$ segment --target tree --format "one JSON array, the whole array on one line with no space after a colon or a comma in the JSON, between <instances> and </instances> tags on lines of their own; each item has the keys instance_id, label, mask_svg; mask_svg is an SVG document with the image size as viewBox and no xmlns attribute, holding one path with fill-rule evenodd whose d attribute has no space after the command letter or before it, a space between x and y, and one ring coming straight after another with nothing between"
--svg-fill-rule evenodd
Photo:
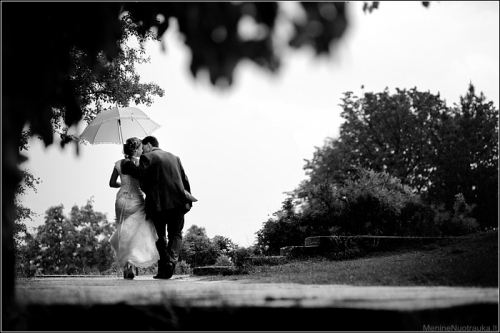
<instances>
[{"instance_id":1,"label":"tree","mask_svg":"<svg viewBox=\"0 0 500 333\"><path fill-rule=\"evenodd\" d=\"M274 214L273 218L268 220L257 233L259 247L264 254L277 255L282 247L304 244L305 238L315 236L342 235L375 235L398 236L436 236L441 232L434 222L435 214L431 207L422 202L419 195L413 192L409 186L402 184L400 179L391 176L387 173L360 168L355 172L356 177L346 180L341 184L327 180L321 183L311 184L301 189L300 198L293 193L283 202L282 209ZM443 215L440 222L446 230L451 223L449 216ZM462 217L458 216L455 224L465 225ZM464 232L470 231L464 227Z\"/></svg>"},{"instance_id":2,"label":"tree","mask_svg":"<svg viewBox=\"0 0 500 333\"><path fill-rule=\"evenodd\" d=\"M29 252L29 258L38 269L45 274L59 274L63 271L64 266L69 260L72 252L68 251L65 243L74 239L74 228L63 213L64 206L60 205L51 207L46 212L45 221L44 225L39 226L35 236L36 242L28 244Z\"/></svg>"},{"instance_id":3,"label":"tree","mask_svg":"<svg viewBox=\"0 0 500 333\"><path fill-rule=\"evenodd\" d=\"M139 34L137 30L137 25L133 23L129 15L123 15L120 20L122 24L122 38L118 41L121 50L113 60L109 61L104 53L100 52L97 56L96 62L91 66L86 61L88 54L84 51L76 47L71 50L71 57L75 68L69 77L69 81L74 85L83 115L83 119L89 124L101 111L112 105L118 105L124 107L129 106L130 102L150 106L153 101L153 96L163 96L165 91L155 83L140 83L140 76L136 70L136 65L150 62L150 58L145 55L144 43L149 40L157 40L154 34L150 31L143 35ZM61 136L63 141L68 140L66 135L68 129L65 125L65 109L54 109L52 122L54 132L62 131ZM128 47L127 42L132 38L138 39L138 47Z\"/></svg>"},{"instance_id":4,"label":"tree","mask_svg":"<svg viewBox=\"0 0 500 333\"><path fill-rule=\"evenodd\" d=\"M18 166L23 159L19 151L19 144L24 126L28 123L32 125L30 135L40 135L46 146L53 144L52 122L54 109L64 109L64 125L69 126L77 124L82 118L83 114L76 86L70 81L76 67L72 62L72 53L76 47L87 55L82 60L91 68L96 70L101 51L108 60L116 59L120 52L119 42L124 36L120 16L125 10L129 12L143 35L153 26L158 28L158 38L169 28L169 18L176 18L185 40L193 55L190 69L193 76L202 68L208 68L212 85L224 80L228 85L232 83L234 69L239 61L248 58L261 67L275 72L279 64L273 40L273 34L278 12L278 3L188 3L184 2L140 3L97 2L89 3L32 3L28 5L11 2L3 5L2 29L2 61L9 66L2 68L3 82L9 83L2 86L3 173L2 224L2 239L5 267L14 267L13 221L15 188L23 178ZM348 24L345 12L350 3L312 3L302 2L302 7L306 13L306 20L302 22L292 22L295 30L289 45L295 49L309 44L320 54L330 52L332 42L342 37ZM242 41L236 34L238 23L246 15L264 27L264 36L257 36L254 40ZM3 297L7 304L13 302L14 288L14 269L4 269L2 275L6 288ZM36 38L26 39L36 33Z\"/></svg>"},{"instance_id":5,"label":"tree","mask_svg":"<svg viewBox=\"0 0 500 333\"><path fill-rule=\"evenodd\" d=\"M462 193L468 204L477 205L474 213L481 225L491 227L497 224L496 217L498 208L496 187L498 180L498 111L491 102L486 102L484 95L477 96L471 83L465 97L461 97L461 104L450 109L440 97L427 92L420 92L415 88L408 90L397 89L396 94L390 94L387 89L381 93L365 93L361 99L349 92L345 93L341 105L343 109L342 116L345 120L341 127L340 138L327 140L322 148L318 148L311 161L306 161L305 169L310 179L301 183L295 192L297 196L322 182L341 184L347 180L356 176L353 168L359 167L387 173L400 179L402 183L411 187L429 202L437 205L444 203L447 209L452 209L457 194Z\"/></svg>"},{"instance_id":6,"label":"tree","mask_svg":"<svg viewBox=\"0 0 500 333\"><path fill-rule=\"evenodd\" d=\"M23 177L23 182L18 185L15 192L15 217L14 215L15 229L14 238L17 244L20 240L21 234L22 233L26 232L26 226L22 221L29 219L31 220L36 214L28 208L22 205L20 201L20 196L25 195L27 190L30 189L34 190L36 193L36 184L40 183L40 178L36 178L27 170L21 170Z\"/></svg>"},{"instance_id":7,"label":"tree","mask_svg":"<svg viewBox=\"0 0 500 333\"><path fill-rule=\"evenodd\" d=\"M498 126L499 114L492 102L487 102L484 94L477 95L474 86L470 83L466 95L460 97L460 104L453 107L450 115L443 115L442 126L438 128L437 141L433 148L432 161L433 171L431 175L428 196L429 201L443 203L449 211L455 204L455 195L462 194L466 203L476 206L472 214L484 228L498 227Z\"/></svg>"},{"instance_id":8,"label":"tree","mask_svg":"<svg viewBox=\"0 0 500 333\"><path fill-rule=\"evenodd\" d=\"M214 245L218 250L221 256L222 255L229 257L234 263L235 259L236 251L239 249L238 245L233 242L232 241L232 240L227 237L216 235L211 240Z\"/></svg>"},{"instance_id":9,"label":"tree","mask_svg":"<svg viewBox=\"0 0 500 333\"><path fill-rule=\"evenodd\" d=\"M36 214L30 209L22 205L20 201L20 197L26 194L27 189L33 189L36 193L36 184L39 184L40 180L39 178L35 178L28 170L21 170L23 177L23 182L18 184L15 191L14 208L15 208L14 215L14 226L13 233L16 264L15 271L22 271L26 265L25 258L25 253L21 248L25 237L27 233L27 229L25 223L22 222L29 219L31 221Z\"/></svg>"},{"instance_id":10,"label":"tree","mask_svg":"<svg viewBox=\"0 0 500 333\"><path fill-rule=\"evenodd\" d=\"M391 95L387 89L381 93L365 93L364 98L358 98L350 92L344 94L341 116L346 120L341 126L340 137L344 146L351 152L350 159L352 164L380 172L385 171L398 178L405 184L414 188L420 193L427 188L429 175L432 171L429 159L435 139L435 128L439 126L440 116L449 112L445 104L438 95L434 95L428 92L420 92L414 88L409 90L396 89L396 94Z\"/></svg>"},{"instance_id":11,"label":"tree","mask_svg":"<svg viewBox=\"0 0 500 333\"><path fill-rule=\"evenodd\" d=\"M115 256L109 240L116 229L114 223L108 222L105 214L99 212L95 212L93 208L93 200L91 197L85 206L81 207L73 206L70 215L70 220L75 228L78 232L75 239L75 243L80 245L77 250L81 248L86 250L77 252L77 267L83 268L87 267L92 268L96 268L100 271L104 271L108 269L113 262Z\"/></svg>"},{"instance_id":12,"label":"tree","mask_svg":"<svg viewBox=\"0 0 500 333\"><path fill-rule=\"evenodd\" d=\"M238 246L232 242L232 240L227 237L217 235L212 238L212 241L221 252L225 254L229 254L233 252Z\"/></svg>"},{"instance_id":13,"label":"tree","mask_svg":"<svg viewBox=\"0 0 500 333\"><path fill-rule=\"evenodd\" d=\"M85 273L91 271L99 272L108 269L114 261L114 254L109 243L109 239L115 229L114 225L109 223L105 215L94 211L92 198L82 207L72 206L69 219L63 213L63 205L54 206L47 209L44 224L38 227L35 235L31 235L26 238L25 251L27 260L31 265L36 267L36 271L43 274L72 274Z\"/></svg>"},{"instance_id":14,"label":"tree","mask_svg":"<svg viewBox=\"0 0 500 333\"><path fill-rule=\"evenodd\" d=\"M302 214L295 212L295 206L292 198L287 198L283 203L281 210L274 213L272 218L263 223L263 227L257 232L257 245L260 251L261 252L266 255L279 255L281 247L302 245L304 243L305 237L310 236L302 227L303 224L308 224L308 222L303 223Z\"/></svg>"},{"instance_id":15,"label":"tree","mask_svg":"<svg viewBox=\"0 0 500 333\"><path fill-rule=\"evenodd\" d=\"M308 179L302 182L294 192L301 198L303 192L307 192L311 186L326 182L341 185L348 179L355 177L358 165L351 158L351 153L343 143L341 139L327 138L323 147L316 147L312 160L305 160L304 170Z\"/></svg>"},{"instance_id":16,"label":"tree","mask_svg":"<svg viewBox=\"0 0 500 333\"><path fill-rule=\"evenodd\" d=\"M136 71L135 65L150 62L149 57L145 57L145 51L143 43L148 40L155 40L154 35L150 32L144 36L137 34L137 26L132 23L128 15L124 15L121 19L123 32L123 38L117 42L122 45L122 50L112 62L108 62L102 51L98 55L96 61L97 70L84 60L89 56L76 46L70 51L71 63L75 66L68 78L69 83L73 85L83 113L84 120L88 123L107 106L113 104L124 106L128 106L131 101L148 105L152 104L153 96L164 96L164 90L154 83L140 83L140 77ZM72 138L67 135L68 128L65 124L65 111L64 107L52 107L52 118L51 123L53 133L61 136L62 142L66 142ZM30 125L22 130L19 146L20 151L29 150L28 141L33 134L32 126ZM36 189L33 182L34 177L28 170L22 170L23 178L30 182L30 188ZM131 36L137 38L139 43L138 48L129 47L125 44ZM16 215L23 215L30 210L17 202L16 209ZM27 185L26 181L21 185L23 194L27 190L23 186Z\"/></svg>"},{"instance_id":17,"label":"tree","mask_svg":"<svg viewBox=\"0 0 500 333\"><path fill-rule=\"evenodd\" d=\"M154 35L150 32L142 36L137 33L137 26L132 23L128 15L124 15L121 19L123 32L123 37L118 41L122 46L123 52L119 53L113 62L108 62L103 52L99 53L96 60L98 71L85 61L87 54L76 46L70 52L71 62L74 66L74 70L69 76L68 81L75 86L75 93L78 97L85 121L90 122L107 106L113 104L128 106L131 101L144 104L151 105L154 96L164 96L164 90L154 83L141 83L135 65L149 62L149 57L145 56L144 42L148 40L155 40ZM40 182L40 178L35 178L29 170L21 170L24 181L18 185L15 201L14 237L18 238L19 233L25 232L26 228L22 221L31 218L34 214L31 210L20 203L19 196L25 194L28 188L36 191L36 184ZM65 124L65 106L52 108L52 130L54 134L59 134L63 143L74 138L67 135L68 128ZM19 146L20 151L29 150L28 141L33 133L30 125L22 130ZM140 46L133 48L126 45L127 39L136 37ZM18 250L19 242L16 238L15 249Z\"/></svg>"},{"instance_id":18,"label":"tree","mask_svg":"<svg viewBox=\"0 0 500 333\"><path fill-rule=\"evenodd\" d=\"M192 225L186 232L186 234L183 239L180 256L181 259L186 261L191 267L213 265L216 261L220 254L220 251L207 235L205 228Z\"/></svg>"}]
</instances>

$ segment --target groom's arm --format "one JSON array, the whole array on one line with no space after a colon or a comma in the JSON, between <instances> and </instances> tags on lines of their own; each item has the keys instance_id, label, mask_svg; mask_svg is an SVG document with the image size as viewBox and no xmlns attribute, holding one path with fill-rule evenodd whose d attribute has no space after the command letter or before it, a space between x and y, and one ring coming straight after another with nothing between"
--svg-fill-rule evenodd
<instances>
[{"instance_id":1,"label":"groom's arm","mask_svg":"<svg viewBox=\"0 0 500 333\"><path fill-rule=\"evenodd\" d=\"M139 167L135 165L132 161L126 161L122 166L122 173L130 175L135 178L138 179L140 178L140 172Z\"/></svg>"},{"instance_id":2,"label":"groom's arm","mask_svg":"<svg viewBox=\"0 0 500 333\"><path fill-rule=\"evenodd\" d=\"M177 158L181 174L182 184L183 182L184 189L191 193L191 190L189 181L187 176L185 173L184 169L180 160L180 158Z\"/></svg>"}]
</instances>

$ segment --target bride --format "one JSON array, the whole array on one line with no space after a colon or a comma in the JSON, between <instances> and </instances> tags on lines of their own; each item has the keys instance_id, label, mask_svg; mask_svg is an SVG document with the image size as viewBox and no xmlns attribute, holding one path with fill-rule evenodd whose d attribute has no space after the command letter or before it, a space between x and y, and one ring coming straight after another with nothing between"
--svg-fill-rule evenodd
<instances>
[{"instance_id":1,"label":"bride","mask_svg":"<svg viewBox=\"0 0 500 333\"><path fill-rule=\"evenodd\" d=\"M155 243L158 239L156 231L152 222L146 219L146 215L144 209L145 202L143 193L140 189L139 182L139 173L138 162L143 150L141 140L135 137L127 139L123 147L125 158L116 162L109 183L110 187L120 188L116 196L115 207L117 229L111 237L110 242L117 258L118 267L124 267L124 279L133 279L135 274L133 272L135 267L148 267L159 260L159 255ZM121 183L117 180L120 175Z\"/></svg>"}]
</instances>

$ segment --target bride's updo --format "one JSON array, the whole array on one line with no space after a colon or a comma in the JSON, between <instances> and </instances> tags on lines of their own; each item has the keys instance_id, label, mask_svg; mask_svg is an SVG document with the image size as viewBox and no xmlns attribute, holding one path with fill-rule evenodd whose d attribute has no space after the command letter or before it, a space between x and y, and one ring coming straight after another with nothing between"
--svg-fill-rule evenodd
<instances>
[{"instance_id":1,"label":"bride's updo","mask_svg":"<svg viewBox=\"0 0 500 333\"><path fill-rule=\"evenodd\" d=\"M141 146L142 143L141 140L135 137L134 137L127 139L125 144L123 146L123 152L125 156L125 158L131 159L135 153L137 149Z\"/></svg>"}]
</instances>

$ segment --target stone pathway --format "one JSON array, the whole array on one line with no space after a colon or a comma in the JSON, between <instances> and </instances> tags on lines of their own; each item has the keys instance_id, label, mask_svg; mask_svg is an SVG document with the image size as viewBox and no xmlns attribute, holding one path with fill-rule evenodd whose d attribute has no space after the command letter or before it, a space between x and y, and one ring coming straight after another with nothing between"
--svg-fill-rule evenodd
<instances>
[{"instance_id":1,"label":"stone pathway","mask_svg":"<svg viewBox=\"0 0 500 333\"><path fill-rule=\"evenodd\" d=\"M20 280L16 288L18 301L22 303L56 304L61 302L67 304L112 304L122 302L135 305L158 304L173 302L194 306L277 306L324 307L328 306L403 310L426 309L480 303L498 304L499 289L489 288L421 287L359 286L337 285L309 285L289 283L278 284L274 283L256 283L244 280L226 280L212 281L199 277L177 275L170 280L156 280L149 276L139 276L132 280L125 280L121 278L100 277L88 278L52 278Z\"/></svg>"},{"instance_id":2,"label":"stone pathway","mask_svg":"<svg viewBox=\"0 0 500 333\"><path fill-rule=\"evenodd\" d=\"M203 277L176 275L170 280L155 280L150 276L138 276L133 281L114 277L56 278L19 279L16 286L16 297L20 308L25 310L20 321L25 321L27 331L33 328L37 330L80 329L71 325L76 323L68 318L83 316L82 309L90 310L105 307L109 316L115 310L124 307L120 312L141 309L141 317L148 313L144 323L136 323L135 330L143 330L141 325L153 320L155 329L204 330L273 330L279 328L283 330L319 330L326 325L332 330L393 330L424 330L423 325L487 325L492 331L498 323L498 289L490 288L353 286L343 285L318 285L259 283L243 280L224 280L210 281ZM49 320L61 320L61 312L68 311L64 318L69 319L65 326L58 326ZM361 313L364 317L348 321L346 316ZM390 321L374 322L377 318L384 318ZM200 318L206 318L205 326L201 325ZM96 318L103 315L100 311L93 314ZM110 326L117 331L124 327ZM265 318L269 323L259 322ZM97 325L98 330L106 329ZM312 322L304 317L305 313Z\"/></svg>"}]
</instances>

